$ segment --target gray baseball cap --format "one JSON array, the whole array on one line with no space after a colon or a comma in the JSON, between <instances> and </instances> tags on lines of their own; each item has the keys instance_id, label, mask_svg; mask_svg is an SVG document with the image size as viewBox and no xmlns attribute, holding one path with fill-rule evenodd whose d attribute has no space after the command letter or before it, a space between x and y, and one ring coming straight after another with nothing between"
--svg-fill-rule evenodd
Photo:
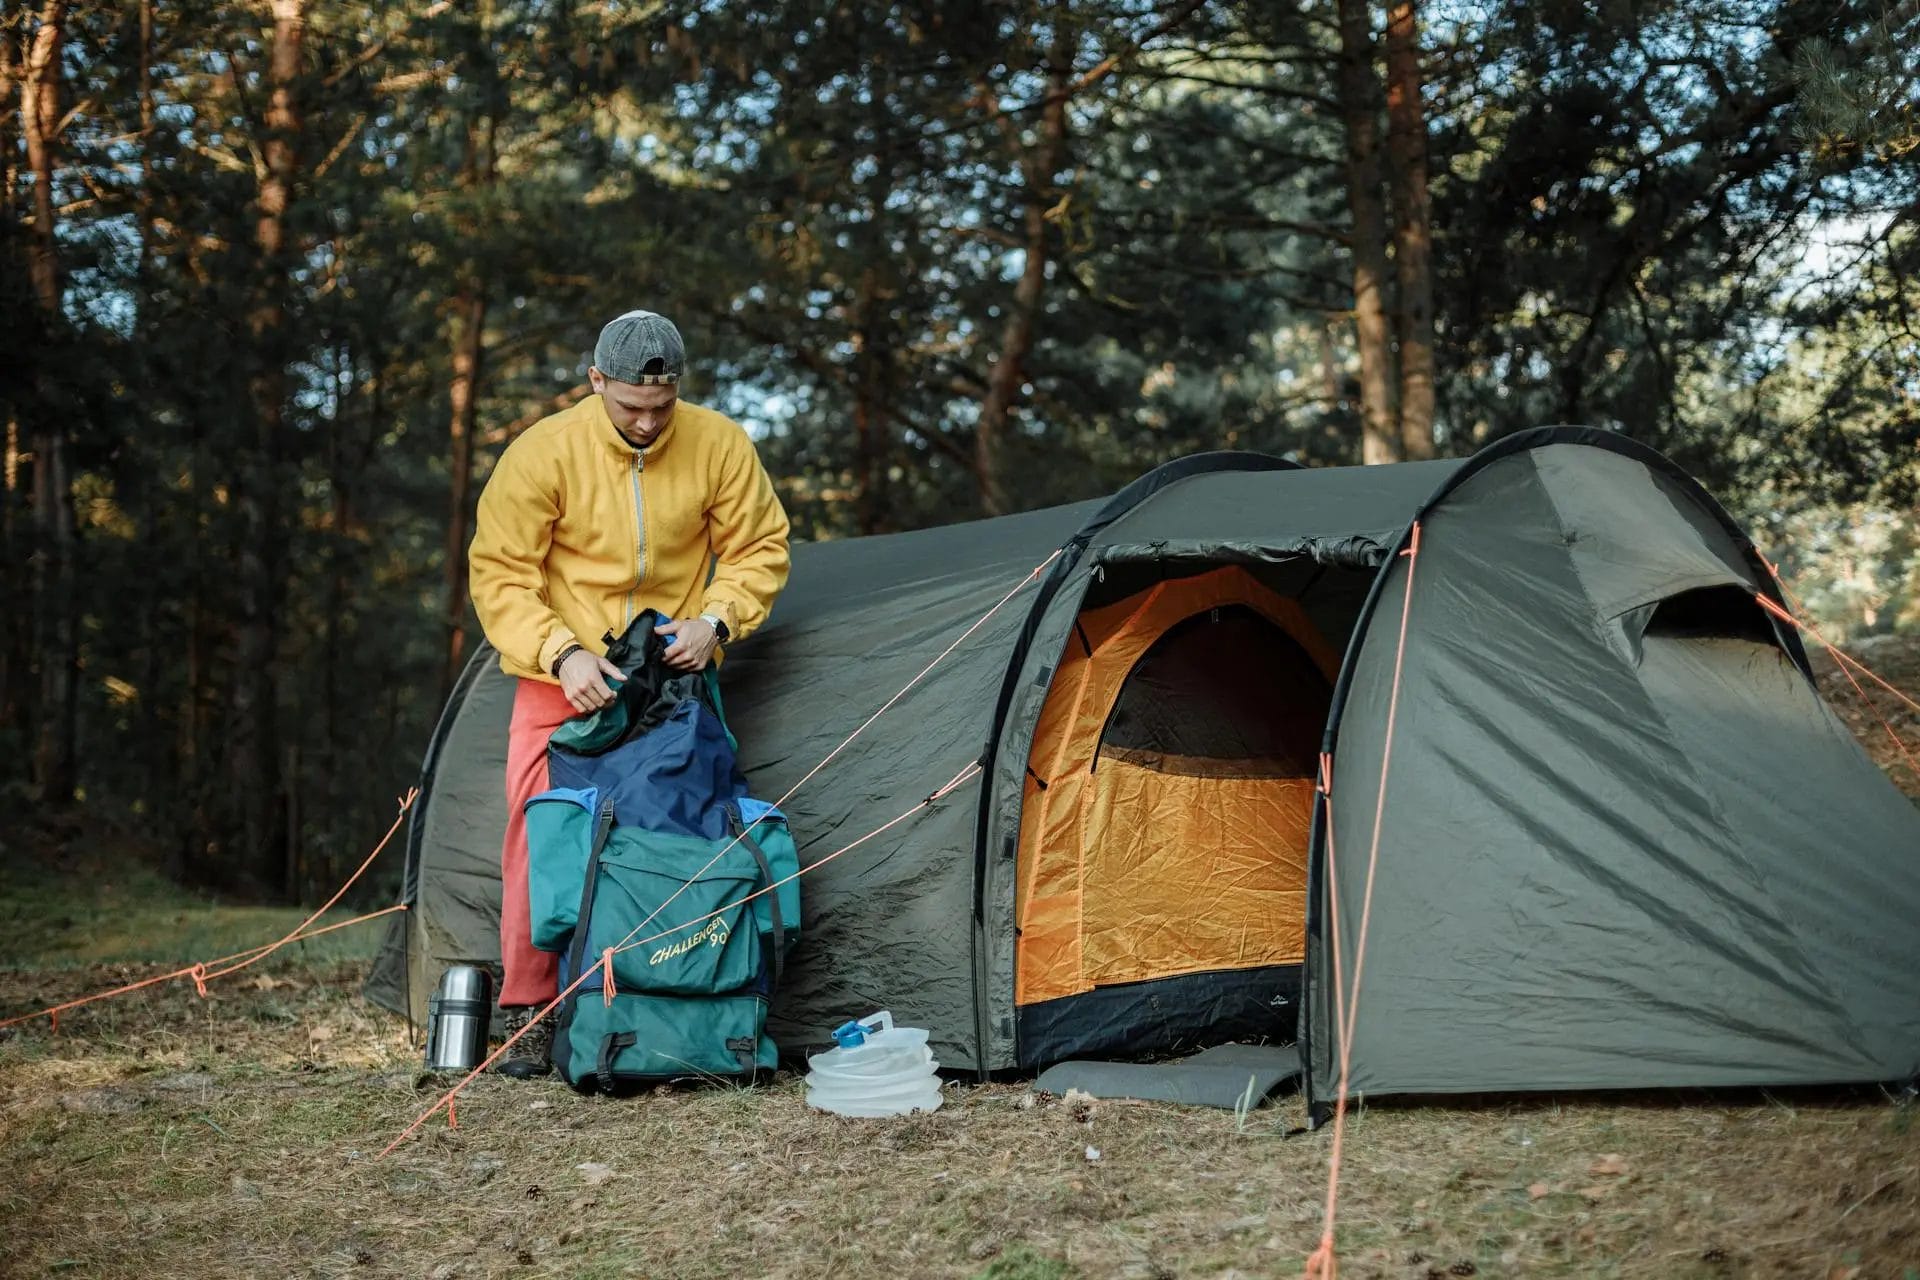
<instances>
[{"instance_id":1,"label":"gray baseball cap","mask_svg":"<svg viewBox=\"0 0 1920 1280\"><path fill-rule=\"evenodd\" d=\"M659 315L643 310L633 310L620 315L603 327L596 342L593 363L603 376L618 382L639 385L673 385L678 383L685 366L685 353L681 335L672 323Z\"/></svg>"}]
</instances>

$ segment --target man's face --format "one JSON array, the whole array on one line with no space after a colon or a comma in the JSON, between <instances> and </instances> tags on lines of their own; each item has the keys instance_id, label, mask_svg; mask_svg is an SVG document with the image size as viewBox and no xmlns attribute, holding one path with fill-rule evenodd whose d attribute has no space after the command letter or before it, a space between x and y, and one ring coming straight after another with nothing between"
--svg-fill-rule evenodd
<instances>
[{"instance_id":1,"label":"man's face","mask_svg":"<svg viewBox=\"0 0 1920 1280\"><path fill-rule=\"evenodd\" d=\"M608 416L616 429L627 442L637 448L645 448L655 440L670 421L677 403L677 387L673 385L636 385L607 378L595 367L589 370L590 386L601 396Z\"/></svg>"}]
</instances>

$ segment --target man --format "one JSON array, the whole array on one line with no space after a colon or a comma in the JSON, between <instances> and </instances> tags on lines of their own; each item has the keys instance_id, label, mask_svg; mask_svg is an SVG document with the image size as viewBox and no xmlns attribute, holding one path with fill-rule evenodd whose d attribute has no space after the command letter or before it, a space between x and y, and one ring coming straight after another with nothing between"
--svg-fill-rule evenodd
<instances>
[{"instance_id":1,"label":"man","mask_svg":"<svg viewBox=\"0 0 1920 1280\"><path fill-rule=\"evenodd\" d=\"M604 326L588 373L593 395L528 429L503 452L481 496L470 558L471 595L486 635L501 655L502 670L519 678L511 720L506 781L508 824L502 853L501 1004L511 1035L556 994L557 957L531 947L524 803L548 785L545 749L552 731L569 718L609 704L618 670L605 660L603 639L649 608L672 620L657 629L672 638L663 661L681 671L700 671L723 643L743 638L764 621L789 572L789 522L748 435L728 417L677 399L685 358L681 336L669 320L645 311L629 311ZM542 1075L549 1069L550 1025L544 1020L519 1041L497 1069L518 1079Z\"/></svg>"}]
</instances>

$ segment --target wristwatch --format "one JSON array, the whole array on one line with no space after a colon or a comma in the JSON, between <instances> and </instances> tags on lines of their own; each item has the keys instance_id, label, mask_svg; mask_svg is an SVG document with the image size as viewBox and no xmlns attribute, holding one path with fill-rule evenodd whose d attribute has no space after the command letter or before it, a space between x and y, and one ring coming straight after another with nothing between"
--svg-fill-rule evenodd
<instances>
[{"instance_id":1,"label":"wristwatch","mask_svg":"<svg viewBox=\"0 0 1920 1280\"><path fill-rule=\"evenodd\" d=\"M699 615L702 620L708 623L713 630L717 641L723 644L729 641L730 635L730 630L724 621L714 613L704 613Z\"/></svg>"}]
</instances>

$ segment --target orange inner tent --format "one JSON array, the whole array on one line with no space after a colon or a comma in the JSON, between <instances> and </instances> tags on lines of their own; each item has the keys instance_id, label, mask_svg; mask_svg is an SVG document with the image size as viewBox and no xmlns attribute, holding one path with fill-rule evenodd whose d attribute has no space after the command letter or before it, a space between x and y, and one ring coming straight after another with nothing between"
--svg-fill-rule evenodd
<instances>
[{"instance_id":1,"label":"orange inner tent","mask_svg":"<svg viewBox=\"0 0 1920 1280\"><path fill-rule=\"evenodd\" d=\"M1023 1005L1074 995L1102 986L1194 973L1300 963L1303 954L1306 860L1316 760L1338 658L1295 601L1272 592L1238 566L1158 584L1110 605L1084 612L1049 689L1030 754L1018 854L1016 1002Z\"/></svg>"}]
</instances>

